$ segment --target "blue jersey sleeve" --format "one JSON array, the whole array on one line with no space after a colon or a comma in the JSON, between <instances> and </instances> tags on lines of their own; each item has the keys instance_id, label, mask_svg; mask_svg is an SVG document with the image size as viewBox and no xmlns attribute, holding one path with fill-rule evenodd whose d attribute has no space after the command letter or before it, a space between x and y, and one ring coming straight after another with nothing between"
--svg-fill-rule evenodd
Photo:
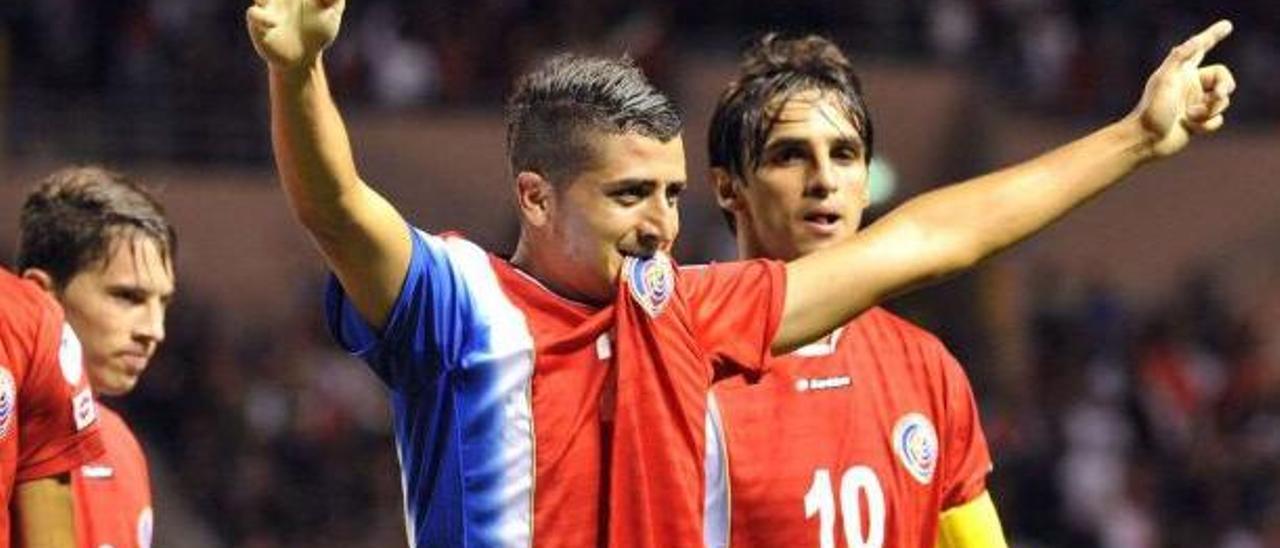
<instances>
[{"instance_id":1,"label":"blue jersey sleeve","mask_svg":"<svg viewBox=\"0 0 1280 548\"><path fill-rule=\"evenodd\" d=\"M330 276L326 298L326 316L331 333L343 348L364 360L387 385L394 389L413 389L433 384L438 376L459 365L463 352L479 321L475 312L473 289L468 273L489 268L487 253L463 238L434 236L412 228L412 254L401 290L382 333L376 332L354 308L336 277Z\"/></svg>"}]
</instances>

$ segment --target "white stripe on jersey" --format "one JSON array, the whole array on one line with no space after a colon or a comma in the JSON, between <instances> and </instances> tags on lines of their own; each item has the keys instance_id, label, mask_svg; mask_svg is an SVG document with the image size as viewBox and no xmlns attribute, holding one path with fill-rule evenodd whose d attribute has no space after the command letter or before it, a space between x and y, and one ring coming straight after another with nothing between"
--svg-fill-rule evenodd
<instances>
[{"instance_id":1,"label":"white stripe on jersey","mask_svg":"<svg viewBox=\"0 0 1280 548\"><path fill-rule=\"evenodd\" d=\"M454 267L467 281L470 295L476 307L474 313L489 329L486 345L469 348L460 365L464 370L472 366L493 368L483 374L490 381L468 403L478 410L500 408L503 420L499 432L485 432L482 439L496 443L492 450L497 457L482 463L463 463L464 504L471 524L478 518L495 525L493 530L473 531L469 534L484 538L488 546L530 546L532 541L533 456L533 421L530 387L533 373L534 343L524 315L506 296L498 281L487 253L473 243L461 238L438 238L420 232L430 246L442 242ZM488 476L497 474L500 479L484 478L490 487L481 492L468 481L468 474ZM459 427L468 427L464 418Z\"/></svg>"}]
</instances>

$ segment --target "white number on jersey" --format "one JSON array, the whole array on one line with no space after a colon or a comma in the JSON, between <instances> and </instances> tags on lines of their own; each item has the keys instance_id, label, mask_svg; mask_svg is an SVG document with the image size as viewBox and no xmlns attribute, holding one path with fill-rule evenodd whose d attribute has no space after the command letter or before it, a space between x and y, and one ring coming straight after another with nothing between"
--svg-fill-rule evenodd
<instances>
[{"instance_id":1,"label":"white number on jersey","mask_svg":"<svg viewBox=\"0 0 1280 548\"><path fill-rule=\"evenodd\" d=\"M840 480L840 508L846 545L852 548L882 548L884 541L886 512L883 491L877 477L871 468L864 466L854 466L845 471ZM835 504L830 475L828 469L818 469L814 471L813 480L804 500L806 518L811 518L817 513L819 520L819 548L835 548L834 530ZM865 494L866 508L862 506Z\"/></svg>"}]
</instances>

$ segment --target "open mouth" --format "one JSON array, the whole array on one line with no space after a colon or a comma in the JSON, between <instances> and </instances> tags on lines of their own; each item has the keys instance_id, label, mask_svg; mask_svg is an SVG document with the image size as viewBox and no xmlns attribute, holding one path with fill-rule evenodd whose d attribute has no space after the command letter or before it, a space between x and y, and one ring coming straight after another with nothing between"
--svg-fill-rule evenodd
<instances>
[{"instance_id":1,"label":"open mouth","mask_svg":"<svg viewBox=\"0 0 1280 548\"><path fill-rule=\"evenodd\" d=\"M814 212L805 215L804 220L808 223L823 226L833 226L837 224L841 218L839 214L820 212Z\"/></svg>"}]
</instances>

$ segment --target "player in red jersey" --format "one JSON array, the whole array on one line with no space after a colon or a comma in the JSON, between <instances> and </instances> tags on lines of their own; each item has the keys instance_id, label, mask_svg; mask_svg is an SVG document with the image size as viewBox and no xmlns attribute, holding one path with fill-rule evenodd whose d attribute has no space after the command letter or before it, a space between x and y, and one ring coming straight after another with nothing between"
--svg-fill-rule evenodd
<instances>
[{"instance_id":1,"label":"player in red jersey","mask_svg":"<svg viewBox=\"0 0 1280 548\"><path fill-rule=\"evenodd\" d=\"M702 475L707 391L716 368L764 369L767 355L800 347L848 321L888 294L960 270L1040 228L1145 162L1181 150L1191 129L1216 129L1230 87L1187 90L1199 110L1187 117L1181 100L1152 109L1016 168L917 198L858 237L787 264L764 260L677 271L666 257L678 231L677 199L686 182L680 122L670 103L625 61L560 56L521 79L508 103L508 143L521 236L510 261L492 256L458 236L434 236L414 228L359 176L341 117L328 91L321 54L337 35L345 2L338 0L256 0L245 16L254 47L268 65L274 150L281 181L296 216L313 237L336 276L328 311L332 329L346 348L361 355L389 387L404 482L410 542L423 545L530 545L692 546L702 544ZM1200 40L1215 43L1230 31L1225 22Z\"/></svg>"},{"instance_id":2,"label":"player in red jersey","mask_svg":"<svg viewBox=\"0 0 1280 548\"><path fill-rule=\"evenodd\" d=\"M132 390L164 337L165 312L174 292L173 256L176 244L175 235L158 202L140 187L121 175L94 166L63 169L50 175L28 195L21 212L18 263L23 275L57 298L83 343L85 364L94 396L123 396ZM104 455L74 470L72 479L76 500L76 534L79 546L150 547L153 521L149 475L145 455L131 430L118 414L103 404L100 408Z\"/></svg>"},{"instance_id":3,"label":"player in red jersey","mask_svg":"<svg viewBox=\"0 0 1280 548\"><path fill-rule=\"evenodd\" d=\"M69 547L74 545L72 494L68 478L74 468L102 453L96 410L82 367L80 345L73 330L65 325L59 306L35 286L0 268L0 480L0 504L12 511L0 512L0 537L5 545L32 547Z\"/></svg>"},{"instance_id":4,"label":"player in red jersey","mask_svg":"<svg viewBox=\"0 0 1280 548\"><path fill-rule=\"evenodd\" d=\"M872 309L818 341L772 361L772 373L755 384L736 377L715 386L708 455L707 545L715 546L948 546L984 547L1005 545L997 514L984 485L991 461L969 384L958 363L932 335L881 309ZM846 57L833 43L818 37L783 38L769 34L743 55L740 74L719 98L709 132L709 155L718 199L737 238L740 257L794 260L852 239L869 200L868 174L874 134L858 77ZM1151 99L1180 86L1201 87L1200 74L1192 69L1212 43L1200 35L1177 50L1153 76L1135 116L1142 116ZM1229 74L1214 67L1216 81L1229 84Z\"/></svg>"}]
</instances>

